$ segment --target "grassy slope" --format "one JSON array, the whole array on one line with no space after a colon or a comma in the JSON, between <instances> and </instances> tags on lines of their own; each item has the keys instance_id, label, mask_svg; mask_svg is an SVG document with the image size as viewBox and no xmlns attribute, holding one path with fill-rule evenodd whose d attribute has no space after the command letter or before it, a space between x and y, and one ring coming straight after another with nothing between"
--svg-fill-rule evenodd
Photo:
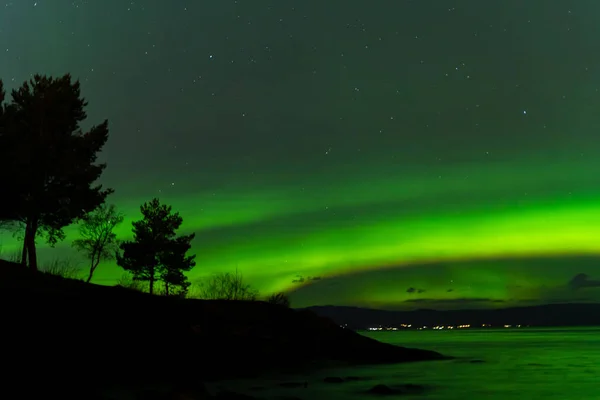
<instances>
[{"instance_id":1,"label":"grassy slope","mask_svg":"<svg viewBox=\"0 0 600 400\"><path fill-rule=\"evenodd\" d=\"M267 370L310 365L323 360L334 360L346 363L382 363L442 359L438 353L402 348L380 343L339 327L329 320L317 316L309 311L296 311L260 302L234 302L173 299L149 295L121 288L100 286L29 271L15 264L0 260L0 299L2 310L2 340L5 350L1 362L16 376L34 374L55 382L65 381L98 384L116 381L194 380L249 375Z\"/></svg>"}]
</instances>

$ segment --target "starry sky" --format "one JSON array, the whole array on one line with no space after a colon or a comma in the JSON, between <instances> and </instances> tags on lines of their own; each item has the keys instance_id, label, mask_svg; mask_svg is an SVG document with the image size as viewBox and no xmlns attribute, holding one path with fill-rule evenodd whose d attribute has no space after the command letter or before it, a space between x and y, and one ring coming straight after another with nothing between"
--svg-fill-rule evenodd
<instances>
[{"instance_id":1,"label":"starry sky","mask_svg":"<svg viewBox=\"0 0 600 400\"><path fill-rule=\"evenodd\" d=\"M131 236L131 221L140 219L139 205L157 196L184 217L183 232L197 232L193 245L198 264L189 277L193 282L215 272L239 271L264 294L285 290L295 306L334 304L396 309L493 307L572 301L600 301L600 53L597 48L600 26L598 1L492 0L419 1L297 0L124 1L120 0L19 0L0 4L0 77L10 90L37 72L57 76L69 72L82 83L82 92L89 102L87 126L109 119L110 137L101 157L108 165L101 182L117 191L109 199L127 216L117 235L125 240ZM41 261L67 257L85 265L69 247L78 230L69 227L67 241L52 249L40 242ZM114 284L123 272L110 261L99 266L95 283ZM4 253L19 249L11 234L0 235Z\"/></svg>"}]
</instances>

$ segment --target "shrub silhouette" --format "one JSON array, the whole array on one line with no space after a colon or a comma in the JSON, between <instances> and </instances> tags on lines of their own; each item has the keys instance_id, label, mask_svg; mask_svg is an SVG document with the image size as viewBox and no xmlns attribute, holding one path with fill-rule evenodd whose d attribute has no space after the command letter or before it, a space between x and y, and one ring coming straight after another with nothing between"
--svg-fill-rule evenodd
<instances>
[{"instance_id":1,"label":"shrub silhouette","mask_svg":"<svg viewBox=\"0 0 600 400\"><path fill-rule=\"evenodd\" d=\"M279 305L289 308L290 306L290 301L287 295L283 292L278 292L280 293L275 293L268 297L267 300L268 303Z\"/></svg>"},{"instance_id":2,"label":"shrub silhouette","mask_svg":"<svg viewBox=\"0 0 600 400\"><path fill-rule=\"evenodd\" d=\"M129 273L124 273L118 280L115 286L123 287L124 288L138 291L143 292L147 290L145 282L134 280Z\"/></svg>"},{"instance_id":3,"label":"shrub silhouette","mask_svg":"<svg viewBox=\"0 0 600 400\"><path fill-rule=\"evenodd\" d=\"M258 298L259 292L244 282L242 274L236 269L236 273L219 273L215 274L210 277L200 281L198 289L198 297L203 299L220 300L248 300L253 301Z\"/></svg>"},{"instance_id":4,"label":"shrub silhouette","mask_svg":"<svg viewBox=\"0 0 600 400\"><path fill-rule=\"evenodd\" d=\"M81 268L68 259L55 259L50 262L44 264L40 267L40 271L46 273L53 275L58 276L69 279L81 279Z\"/></svg>"}]
</instances>

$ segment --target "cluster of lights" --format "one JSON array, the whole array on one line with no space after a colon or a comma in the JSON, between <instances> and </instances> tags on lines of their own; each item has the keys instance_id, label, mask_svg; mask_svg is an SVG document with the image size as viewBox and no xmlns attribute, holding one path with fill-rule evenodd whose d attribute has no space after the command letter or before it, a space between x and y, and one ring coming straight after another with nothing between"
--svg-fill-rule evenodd
<instances>
[{"instance_id":1,"label":"cluster of lights","mask_svg":"<svg viewBox=\"0 0 600 400\"><path fill-rule=\"evenodd\" d=\"M463 325L452 326L454 325L448 326L435 326L431 329L437 330L446 329L452 330L453 329L462 329L469 328L472 326L469 324L461 324ZM428 327L424 327L425 329Z\"/></svg>"},{"instance_id":2,"label":"cluster of lights","mask_svg":"<svg viewBox=\"0 0 600 400\"><path fill-rule=\"evenodd\" d=\"M415 329L420 330L432 329L435 330L445 330L464 329L473 328L477 327L470 324L462 324L460 325L446 325L448 326L440 325L434 326L430 328L428 326L418 327ZM375 327L369 327L368 330L371 331L395 331L401 329L407 329L412 328L412 324L400 324L400 328L396 327L381 327L383 326ZM502 328L521 328L521 325L513 325L505 324ZM492 324L482 324L481 327L492 327Z\"/></svg>"},{"instance_id":3,"label":"cluster of lights","mask_svg":"<svg viewBox=\"0 0 600 400\"><path fill-rule=\"evenodd\" d=\"M373 331L380 331L382 330L395 331L399 329L396 327L383 327L379 326L381 327L374 327L368 328L368 330Z\"/></svg>"}]
</instances>

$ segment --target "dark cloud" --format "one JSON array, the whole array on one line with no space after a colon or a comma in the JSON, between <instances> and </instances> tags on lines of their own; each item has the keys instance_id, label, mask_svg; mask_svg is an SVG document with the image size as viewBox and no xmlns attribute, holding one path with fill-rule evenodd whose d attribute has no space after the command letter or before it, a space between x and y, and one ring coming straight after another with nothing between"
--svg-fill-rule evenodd
<instances>
[{"instance_id":1,"label":"dark cloud","mask_svg":"<svg viewBox=\"0 0 600 400\"><path fill-rule=\"evenodd\" d=\"M420 289L412 287L410 287L405 291L408 293L423 293L427 290L423 289Z\"/></svg>"},{"instance_id":2,"label":"dark cloud","mask_svg":"<svg viewBox=\"0 0 600 400\"><path fill-rule=\"evenodd\" d=\"M576 275L569 281L568 286L573 290L577 290L585 288L600 287L600 280L596 280L590 279L588 275L584 273L580 273Z\"/></svg>"},{"instance_id":3,"label":"dark cloud","mask_svg":"<svg viewBox=\"0 0 600 400\"><path fill-rule=\"evenodd\" d=\"M447 289L448 294L449 293L454 291L454 289Z\"/></svg>"},{"instance_id":4,"label":"dark cloud","mask_svg":"<svg viewBox=\"0 0 600 400\"><path fill-rule=\"evenodd\" d=\"M467 298L445 299L421 298L419 299L411 299L403 301L406 303L419 303L452 304L458 304L481 303L504 303L505 300L486 298Z\"/></svg>"},{"instance_id":5,"label":"dark cloud","mask_svg":"<svg viewBox=\"0 0 600 400\"><path fill-rule=\"evenodd\" d=\"M300 275L296 275L296 276L292 281L292 283L303 283L309 281L317 281L322 279L323 278L319 276L313 277L310 276L306 277Z\"/></svg>"}]
</instances>

